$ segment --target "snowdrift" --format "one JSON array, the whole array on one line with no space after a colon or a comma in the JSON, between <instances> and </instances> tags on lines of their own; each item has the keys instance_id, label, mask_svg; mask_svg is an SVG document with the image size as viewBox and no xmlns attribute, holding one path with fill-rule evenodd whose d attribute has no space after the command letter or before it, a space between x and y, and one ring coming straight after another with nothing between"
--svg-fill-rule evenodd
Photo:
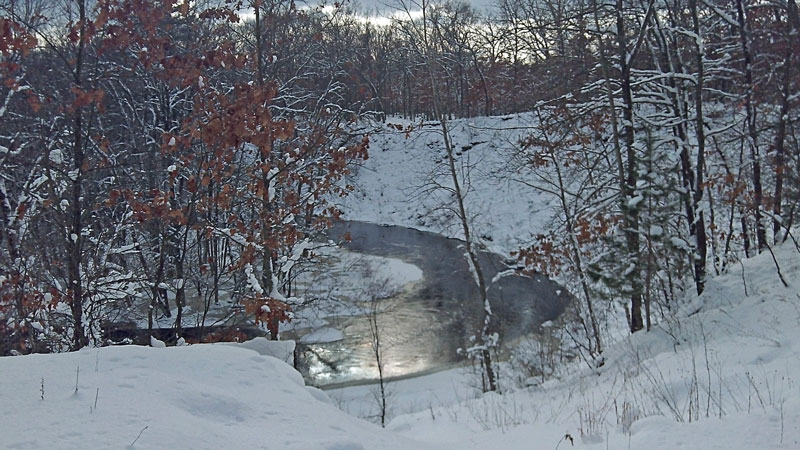
<instances>
[{"instance_id":1,"label":"snowdrift","mask_svg":"<svg viewBox=\"0 0 800 450\"><path fill-rule=\"evenodd\" d=\"M689 296L672 316L646 333L641 332L615 343L605 352L605 364L593 370L580 361L542 385L500 395L493 394L457 404L397 417L387 428L435 444L440 448L578 449L731 450L800 449L800 288L800 253L789 243L775 248L775 256L787 286L783 284L769 250L730 269L729 273L709 280L705 294Z\"/></svg>"},{"instance_id":2,"label":"snowdrift","mask_svg":"<svg viewBox=\"0 0 800 450\"><path fill-rule=\"evenodd\" d=\"M266 355L262 345L239 346L206 344L183 347L158 348L131 346L88 349L73 353L0 358L0 449L115 449L129 448L152 449L311 449L352 450L373 448L416 449L424 446L344 413L331 404L323 392L305 386L300 374L278 359Z\"/></svg>"}]
</instances>

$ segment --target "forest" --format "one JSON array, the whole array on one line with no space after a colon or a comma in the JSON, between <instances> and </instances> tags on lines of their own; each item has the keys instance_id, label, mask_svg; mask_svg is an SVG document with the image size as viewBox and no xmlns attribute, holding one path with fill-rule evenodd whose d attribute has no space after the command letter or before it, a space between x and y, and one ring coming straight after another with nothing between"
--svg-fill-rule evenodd
<instances>
[{"instance_id":1,"label":"forest","mask_svg":"<svg viewBox=\"0 0 800 450\"><path fill-rule=\"evenodd\" d=\"M463 197L482 186L471 184L447 127L456 119L528 113L521 140L497 143L509 156L503 177L516 179L536 193L552 198L554 218L545 229L519 230L534 237L513 253L519 272L547 274L562 283L575 297L566 332L586 361L599 361L607 343L609 314L624 314L630 333L648 330L688 292L703 293L708 279L784 242L798 244L791 231L800 214L800 18L795 0L499 0L488 13L461 2L396 1L388 18L373 21L350 2L308 7L290 0L202 1L174 0L0 0L0 355L66 351L104 344L103 327L140 316L150 330L165 315L177 330L190 325L182 315L188 298L199 299L207 311L224 295L233 297L274 339L297 305L292 281L301 269L316 263L310 247L342 214L335 200L356 190L348 178L369 157L370 135L390 125L407 134L433 123L446 151L443 169L451 178L446 185L477 283L488 292L475 249L485 244L473 233ZM495 343L487 295L482 330L481 364L492 367L489 349Z\"/></svg>"}]
</instances>

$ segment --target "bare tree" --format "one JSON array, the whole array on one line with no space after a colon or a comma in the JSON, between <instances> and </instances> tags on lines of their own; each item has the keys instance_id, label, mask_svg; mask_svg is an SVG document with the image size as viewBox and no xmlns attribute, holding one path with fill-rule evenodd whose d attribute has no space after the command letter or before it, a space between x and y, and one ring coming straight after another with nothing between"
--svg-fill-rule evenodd
<instances>
[{"instance_id":1,"label":"bare tree","mask_svg":"<svg viewBox=\"0 0 800 450\"><path fill-rule=\"evenodd\" d=\"M479 291L479 297L483 314L482 325L477 335L479 342L471 348L471 353L480 359L486 378L484 390L497 391L497 381L491 355L491 348L496 345L496 334L491 332L492 318L492 310L488 293L488 286L478 257L478 253L471 230L470 219L465 204L466 193L462 187L461 175L456 165L456 156L453 147L446 117L440 108L440 99L435 75L438 71L439 57L434 39L442 34L437 32L436 23L429 20L431 4L424 0L415 6L421 8L422 16L418 21L413 18L409 4L401 4L409 20L402 22L414 50L424 63L432 90L432 103L434 116L438 120L446 156L446 166L452 185L446 188L452 194L456 204L454 210L459 221L464 238L465 254Z\"/></svg>"}]
</instances>

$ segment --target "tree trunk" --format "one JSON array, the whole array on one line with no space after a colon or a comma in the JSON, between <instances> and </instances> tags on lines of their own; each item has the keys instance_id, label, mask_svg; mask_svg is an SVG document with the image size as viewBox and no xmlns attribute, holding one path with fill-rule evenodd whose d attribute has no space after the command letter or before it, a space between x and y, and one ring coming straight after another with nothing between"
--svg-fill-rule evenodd
<instances>
[{"instance_id":1,"label":"tree trunk","mask_svg":"<svg viewBox=\"0 0 800 450\"><path fill-rule=\"evenodd\" d=\"M602 341L589 286L589 282L583 267L583 258L581 252L580 245L574 231L574 217L569 208L566 195L567 189L564 183L561 161L555 153L551 153L551 157L555 166L559 190L558 191L559 201L565 218L566 230L569 235L572 256L574 260L575 270L579 280L586 304L594 341L596 353L600 355L603 351ZM548 145L553 148L546 130L545 129L544 135ZM537 114L540 124L544 123L542 116L537 109Z\"/></svg>"},{"instance_id":2,"label":"tree trunk","mask_svg":"<svg viewBox=\"0 0 800 450\"><path fill-rule=\"evenodd\" d=\"M749 145L751 153L754 202L753 206L756 229L756 239L759 253L767 247L766 232L761 209L763 205L763 190L761 176L761 167L760 154L758 146L758 131L756 125L756 111L753 98L754 82L752 68L752 58L750 52L748 31L744 7L742 0L736 0L737 16L740 37L741 49L743 53L746 90L745 97L746 116L745 120L749 139Z\"/></svg>"},{"instance_id":3,"label":"tree trunk","mask_svg":"<svg viewBox=\"0 0 800 450\"><path fill-rule=\"evenodd\" d=\"M798 36L798 28L800 24L796 3L792 0L788 3L789 27L790 33L787 37L787 48L783 63L783 76L781 92L781 106L775 144L775 189L773 209L773 233L776 243L780 240L782 222L780 218L782 211L782 204L784 174L786 167L785 155L786 153L785 146L788 116L790 108L789 98L791 94L790 89L793 61L792 57L793 53L792 36Z\"/></svg>"},{"instance_id":4,"label":"tree trunk","mask_svg":"<svg viewBox=\"0 0 800 450\"><path fill-rule=\"evenodd\" d=\"M622 0L616 0L616 11L617 39L621 89L623 104L623 137L626 151L625 162L625 177L621 182L621 193L622 209L624 217L624 232L627 251L627 257L634 266L633 270L629 270L626 277L631 291L630 300L631 310L630 329L631 333L641 330L644 326L642 314L642 285L639 265L641 261L639 235L639 213L637 207L630 207L630 201L634 198L636 182L638 178L638 164L635 146L635 134L633 122L633 102L630 64L634 54L628 52Z\"/></svg>"},{"instance_id":5,"label":"tree trunk","mask_svg":"<svg viewBox=\"0 0 800 450\"><path fill-rule=\"evenodd\" d=\"M85 334L83 321L84 295L81 277L82 245L83 241L82 233L83 167L85 158L83 136L83 107L77 107L74 113L73 130L73 174L71 184L71 195L69 211L70 220L69 233L67 237L68 263L68 277L69 285L68 290L71 295L70 304L73 323L73 336L72 349L77 350L88 344L88 340ZM82 73L84 57L86 22L86 15L85 0L78 2L80 27L75 60L74 77L73 83L79 91L82 87Z\"/></svg>"},{"instance_id":6,"label":"tree trunk","mask_svg":"<svg viewBox=\"0 0 800 450\"><path fill-rule=\"evenodd\" d=\"M693 193L692 208L697 214L696 223L690 223L690 234L695 237L694 247L695 251L693 256L696 291L699 296L704 290L706 277L707 241L705 226L704 213L700 205L704 192L705 138L703 106L704 68L704 51L703 47L697 7L697 0L690 0L690 7L692 11L692 18L695 37L697 72L696 91L695 95L696 135L698 145L697 154L695 183L692 187Z\"/></svg>"}]
</instances>

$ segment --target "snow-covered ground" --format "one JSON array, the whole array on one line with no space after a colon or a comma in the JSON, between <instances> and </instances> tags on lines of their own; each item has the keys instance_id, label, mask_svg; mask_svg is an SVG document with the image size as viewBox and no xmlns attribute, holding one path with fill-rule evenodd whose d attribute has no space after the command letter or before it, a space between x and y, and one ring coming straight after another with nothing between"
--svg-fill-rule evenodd
<instances>
[{"instance_id":1,"label":"snow-covered ground","mask_svg":"<svg viewBox=\"0 0 800 450\"><path fill-rule=\"evenodd\" d=\"M329 396L306 386L290 366L274 358L265 340L246 344L153 348L129 346L88 349L74 353L0 358L0 448L211 448L366 449L470 448L703 449L800 449L800 314L800 252L786 244L774 251L789 288L782 285L769 252L747 261L730 273L709 281L706 294L686 301L673 320L647 333L639 333L608 348L604 366L592 370L577 362L554 379L534 387L475 397L468 374L462 371L443 372L390 384L390 408L416 412L395 417L385 430L349 415L329 403ZM372 414L357 407L367 405L368 386L330 392L330 398L356 414Z\"/></svg>"},{"instance_id":2,"label":"snow-covered ground","mask_svg":"<svg viewBox=\"0 0 800 450\"><path fill-rule=\"evenodd\" d=\"M348 415L333 406L323 392L304 386L301 376L285 363L242 346L204 344L185 347L155 348L129 346L88 349L74 353L0 358L0 449L213 449L303 449L420 448L421 444Z\"/></svg>"},{"instance_id":3,"label":"snow-covered ground","mask_svg":"<svg viewBox=\"0 0 800 450\"><path fill-rule=\"evenodd\" d=\"M348 181L358 190L339 201L346 219L405 226L438 233L451 237L463 238L459 222L453 213L454 203L445 190L435 188L432 181L445 186L451 185L449 173L441 172L446 168L445 151L438 123L425 122L423 126L398 118L389 118L386 123L416 127L409 133L384 125L382 131L370 135L369 158ZM451 138L463 175L467 213L472 219L473 235L489 248L501 254L507 254L529 243L531 236L542 231L551 217L549 205L551 199L518 182L515 173L507 169L508 155L506 149L518 147L518 142L529 132L526 128L534 120L530 113L449 121Z\"/></svg>"},{"instance_id":4,"label":"snow-covered ground","mask_svg":"<svg viewBox=\"0 0 800 450\"><path fill-rule=\"evenodd\" d=\"M467 370L454 370L388 384L390 415L416 409L416 413L400 415L389 423L389 430L431 443L440 448L557 448L572 448L597 449L800 449L800 306L800 252L788 243L775 251L782 273L790 287L783 287L769 252L744 262L743 266L710 281L704 295L690 298L672 320L646 333L639 333L614 344L606 353L606 363L599 369L589 369L580 361L562 370L560 377L534 387L505 393L476 396ZM352 413L368 417L376 415L375 387L364 386L328 392L331 397Z\"/></svg>"},{"instance_id":5,"label":"snow-covered ground","mask_svg":"<svg viewBox=\"0 0 800 450\"><path fill-rule=\"evenodd\" d=\"M368 284L377 280L386 281L381 295L386 296L391 295L406 284L418 281L423 277L422 271L415 265L404 262L399 259L356 253L335 247L323 247L315 251L316 261L324 263L313 266L311 270L303 272L298 276L296 282L302 293L320 297L332 296L337 297L355 298L363 294L363 287Z\"/></svg>"}]
</instances>

